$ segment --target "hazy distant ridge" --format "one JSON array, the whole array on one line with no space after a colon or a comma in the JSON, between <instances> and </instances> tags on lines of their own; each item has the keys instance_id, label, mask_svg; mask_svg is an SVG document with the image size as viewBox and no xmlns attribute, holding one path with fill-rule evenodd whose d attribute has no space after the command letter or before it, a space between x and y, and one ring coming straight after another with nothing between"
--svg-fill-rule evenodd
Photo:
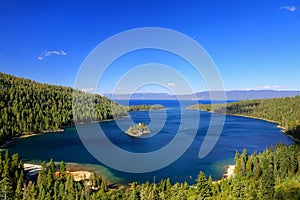
<instances>
[{"instance_id":1,"label":"hazy distant ridge","mask_svg":"<svg viewBox=\"0 0 300 200\"><path fill-rule=\"evenodd\" d=\"M179 98L180 99L185 99L187 100L196 98L200 100L209 100L210 98L209 91L204 91L206 92L200 92L195 94L191 94L177 95L177 98L175 95L171 95L166 93L133 93L132 95L128 94L116 94L112 95L111 93L107 93L103 95L107 97L114 99L129 99L127 98L139 100L143 99L154 100L160 99L163 100L170 100ZM232 91L226 91L226 93L227 99L232 100L258 99L276 98L289 97L293 97L299 95L300 95L300 91L288 91L266 90L252 90L246 91L238 90L234 90ZM214 93L218 93L218 91L214 91Z\"/></svg>"}]
</instances>

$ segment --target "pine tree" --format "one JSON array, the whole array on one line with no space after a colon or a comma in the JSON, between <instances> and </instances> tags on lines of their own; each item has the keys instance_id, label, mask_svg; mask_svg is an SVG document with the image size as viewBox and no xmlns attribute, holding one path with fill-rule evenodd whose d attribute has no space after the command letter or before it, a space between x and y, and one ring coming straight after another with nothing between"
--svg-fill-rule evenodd
<instances>
[{"instance_id":1,"label":"pine tree","mask_svg":"<svg viewBox=\"0 0 300 200\"><path fill-rule=\"evenodd\" d=\"M38 174L37 182L37 186L39 189L39 193L42 193L42 189L43 191L47 186L47 181L46 166L46 162L43 162L41 166L41 169Z\"/></svg>"},{"instance_id":2,"label":"pine tree","mask_svg":"<svg viewBox=\"0 0 300 200\"><path fill-rule=\"evenodd\" d=\"M14 193L13 186L13 180L10 175L10 159L9 154L7 149L5 157L5 162L2 174L2 179L0 182L0 187L1 191L0 196L2 199L7 200L12 198Z\"/></svg>"},{"instance_id":3,"label":"pine tree","mask_svg":"<svg viewBox=\"0 0 300 200\"><path fill-rule=\"evenodd\" d=\"M154 182L153 187L151 194L152 193L151 197L152 195L152 199L155 199L153 200L159 199L159 192L157 188L157 186Z\"/></svg>"},{"instance_id":4,"label":"pine tree","mask_svg":"<svg viewBox=\"0 0 300 200\"><path fill-rule=\"evenodd\" d=\"M104 179L103 178L101 182L100 189L101 191L106 192L108 188L107 187L107 181Z\"/></svg>"},{"instance_id":5,"label":"pine tree","mask_svg":"<svg viewBox=\"0 0 300 200\"><path fill-rule=\"evenodd\" d=\"M166 199L169 199L171 196L171 188L172 186L170 178L167 178L165 185L166 184L165 194L167 195L165 195Z\"/></svg>"},{"instance_id":6,"label":"pine tree","mask_svg":"<svg viewBox=\"0 0 300 200\"><path fill-rule=\"evenodd\" d=\"M136 185L134 181L133 183L132 181L130 189L130 194L129 199L132 200L137 200L139 195L138 194L136 189Z\"/></svg>"},{"instance_id":7,"label":"pine tree","mask_svg":"<svg viewBox=\"0 0 300 200\"><path fill-rule=\"evenodd\" d=\"M52 170L48 170L47 175L47 187L46 187L49 192L51 189L52 189L54 181L54 173L50 171Z\"/></svg>"},{"instance_id":8,"label":"pine tree","mask_svg":"<svg viewBox=\"0 0 300 200\"><path fill-rule=\"evenodd\" d=\"M8 150L6 150L5 153L5 161L6 163L9 159L10 161L10 155Z\"/></svg>"},{"instance_id":9,"label":"pine tree","mask_svg":"<svg viewBox=\"0 0 300 200\"><path fill-rule=\"evenodd\" d=\"M241 173L241 172L240 168L241 170L240 163L239 153L236 149L235 158L234 156L235 166L235 174L237 174L237 175Z\"/></svg>"},{"instance_id":10,"label":"pine tree","mask_svg":"<svg viewBox=\"0 0 300 200\"><path fill-rule=\"evenodd\" d=\"M235 180L233 186L233 192L232 192L234 197L236 198L234 199L245 199L246 196L245 191L245 187L244 183L242 179L238 174L235 178Z\"/></svg>"},{"instance_id":11,"label":"pine tree","mask_svg":"<svg viewBox=\"0 0 300 200\"><path fill-rule=\"evenodd\" d=\"M14 197L13 196L14 193L11 180L7 177L4 177L0 182L1 187L1 191L0 195L1 199L6 200L8 200Z\"/></svg>"},{"instance_id":12,"label":"pine tree","mask_svg":"<svg viewBox=\"0 0 300 200\"><path fill-rule=\"evenodd\" d=\"M60 172L62 177L65 177L66 175L66 169L64 161L61 161L60 164Z\"/></svg>"},{"instance_id":13,"label":"pine tree","mask_svg":"<svg viewBox=\"0 0 300 200\"><path fill-rule=\"evenodd\" d=\"M65 184L65 188L67 193L67 199L73 200L75 196L76 191L75 193L74 183L74 179L73 176L72 176L68 174L67 177Z\"/></svg>"},{"instance_id":14,"label":"pine tree","mask_svg":"<svg viewBox=\"0 0 300 200\"><path fill-rule=\"evenodd\" d=\"M272 199L274 198L275 188L274 189L275 184L275 180L274 176L273 167L272 165L269 165L265 171L264 170L260 180L260 199L267 200Z\"/></svg>"},{"instance_id":15,"label":"pine tree","mask_svg":"<svg viewBox=\"0 0 300 200\"><path fill-rule=\"evenodd\" d=\"M197 184L196 184L199 194L199 198L202 199L209 199L211 196L212 187L211 189L208 183L208 181L206 177L206 176L203 171L200 171L199 175L198 173Z\"/></svg>"},{"instance_id":16,"label":"pine tree","mask_svg":"<svg viewBox=\"0 0 300 200\"><path fill-rule=\"evenodd\" d=\"M56 172L55 171L55 165L53 159L51 159L49 163L49 169L51 172L52 173Z\"/></svg>"},{"instance_id":17,"label":"pine tree","mask_svg":"<svg viewBox=\"0 0 300 200\"><path fill-rule=\"evenodd\" d=\"M187 196L185 192L184 186L184 182L182 185L181 183L176 197L176 198L182 200L187 200Z\"/></svg>"},{"instance_id":18,"label":"pine tree","mask_svg":"<svg viewBox=\"0 0 300 200\"><path fill-rule=\"evenodd\" d=\"M22 191L24 179L24 176L23 171L22 171L17 183L17 187L15 193L15 199L22 199L23 192Z\"/></svg>"},{"instance_id":19,"label":"pine tree","mask_svg":"<svg viewBox=\"0 0 300 200\"><path fill-rule=\"evenodd\" d=\"M2 154L0 152L0 176L2 173L3 169L3 165Z\"/></svg>"},{"instance_id":20,"label":"pine tree","mask_svg":"<svg viewBox=\"0 0 300 200\"><path fill-rule=\"evenodd\" d=\"M59 185L59 196L58 194L59 198L60 199L65 199L66 197L66 195L65 186L63 182L62 181Z\"/></svg>"}]
</instances>

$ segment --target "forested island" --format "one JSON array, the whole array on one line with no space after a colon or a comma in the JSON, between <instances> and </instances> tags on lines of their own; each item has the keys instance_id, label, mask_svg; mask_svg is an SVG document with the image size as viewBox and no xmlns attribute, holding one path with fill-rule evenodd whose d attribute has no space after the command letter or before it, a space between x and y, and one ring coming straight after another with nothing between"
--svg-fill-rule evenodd
<instances>
[{"instance_id":1,"label":"forested island","mask_svg":"<svg viewBox=\"0 0 300 200\"><path fill-rule=\"evenodd\" d=\"M100 121L119 118L128 114L128 112L142 110L152 110L163 109L163 106L142 105L124 106L116 103L105 97L95 94L86 93L79 90L75 90L70 87L66 87L39 83L28 79L20 78L6 74L0 72L0 145L13 137L51 131L56 131L66 127L74 125L74 121L85 123L85 122ZM77 116L73 117L72 103L76 103L75 111Z\"/></svg>"},{"instance_id":2,"label":"forested island","mask_svg":"<svg viewBox=\"0 0 300 200\"><path fill-rule=\"evenodd\" d=\"M288 134L294 139L300 141L300 95L295 97L277 98L270 99L252 100L247 100L236 102L229 103L225 104L215 104L213 111L211 105L207 104L197 104L187 107L189 109L194 109L212 112L221 113L244 116L248 117L257 118L274 122L279 124L280 127L284 129L284 133Z\"/></svg>"},{"instance_id":3,"label":"forested island","mask_svg":"<svg viewBox=\"0 0 300 200\"><path fill-rule=\"evenodd\" d=\"M129 135L135 137L140 137L150 133L151 132L149 128L146 124L142 123L137 123L139 124L136 124L132 126L130 126L126 132Z\"/></svg>"},{"instance_id":4,"label":"forested island","mask_svg":"<svg viewBox=\"0 0 300 200\"><path fill-rule=\"evenodd\" d=\"M133 111L137 111L150 110L161 110L165 108L161 105L132 105L130 106L129 107L129 112Z\"/></svg>"}]
</instances>

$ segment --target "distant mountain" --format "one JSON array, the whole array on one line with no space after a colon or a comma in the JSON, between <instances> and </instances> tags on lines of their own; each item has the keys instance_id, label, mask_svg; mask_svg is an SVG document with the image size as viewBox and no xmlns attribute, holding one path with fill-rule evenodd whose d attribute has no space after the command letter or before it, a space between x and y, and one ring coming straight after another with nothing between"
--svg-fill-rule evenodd
<instances>
[{"instance_id":1,"label":"distant mountain","mask_svg":"<svg viewBox=\"0 0 300 200\"><path fill-rule=\"evenodd\" d=\"M238 90L234 90L232 91L226 91L226 98L230 100L236 100L255 99L263 99L274 98L293 97L299 95L300 95L300 91L287 91L267 90L252 90L246 91ZM196 93L197 98L200 99L206 100L211 98L210 97L209 92L205 91L207 92L202 92Z\"/></svg>"},{"instance_id":2,"label":"distant mountain","mask_svg":"<svg viewBox=\"0 0 300 200\"><path fill-rule=\"evenodd\" d=\"M141 100L145 99L150 100L168 100L179 99L190 100L195 98L201 100L209 100L210 98L210 94L207 90L203 92L199 92L194 94L190 94L176 95L178 96L167 94L169 93L144 93L122 94L115 94L107 93L103 95L107 97L109 97L108 98L117 100L128 99ZM257 99L279 98L286 97L293 97L299 95L300 95L300 91L288 91L266 90L251 90L247 91L241 90L234 90L232 91L226 91L226 96L228 100L234 100ZM219 93L218 91L214 91L214 93Z\"/></svg>"},{"instance_id":3,"label":"distant mountain","mask_svg":"<svg viewBox=\"0 0 300 200\"><path fill-rule=\"evenodd\" d=\"M133 99L140 100L145 99L149 100L166 99L176 99L174 95L171 95L167 93L142 93L124 94L118 94L106 93L102 95L105 96L111 99L119 100L126 99Z\"/></svg>"}]
</instances>

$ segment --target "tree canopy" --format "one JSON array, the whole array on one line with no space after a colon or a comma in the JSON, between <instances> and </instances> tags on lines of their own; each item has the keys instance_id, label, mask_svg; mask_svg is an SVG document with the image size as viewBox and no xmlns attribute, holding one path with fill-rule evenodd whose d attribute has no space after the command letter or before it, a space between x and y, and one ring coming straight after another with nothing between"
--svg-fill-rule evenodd
<instances>
[{"instance_id":1,"label":"tree canopy","mask_svg":"<svg viewBox=\"0 0 300 200\"><path fill-rule=\"evenodd\" d=\"M162 109L162 106L143 105L125 106L116 103L105 97L95 94L86 93L79 90L75 90L70 87L66 87L39 83L28 79L20 78L6 74L0 72L0 144L11 137L47 131L55 131L62 128L73 125L74 121L79 122L84 122L99 121L118 118L126 115L131 111L158 109ZM75 105L73 108L71 104Z\"/></svg>"},{"instance_id":2,"label":"tree canopy","mask_svg":"<svg viewBox=\"0 0 300 200\"><path fill-rule=\"evenodd\" d=\"M129 186L110 184L104 179L96 173L92 173L89 179L75 181L73 176L66 170L64 162L56 166L52 160L48 163L44 162L38 175L37 181L33 181L28 179L24 170L23 165L17 154L10 156L7 150L3 158L0 154L0 199L33 199L42 200L47 199L51 200L62 199L81 199L85 200L104 199L130 199L141 200L145 199L156 200L164 200L173 199L177 200L187 199L191 200L202 199L272 199L280 200L282 199L297 200L300 198L300 147L296 144L289 146L279 144L275 147L271 146L259 154L255 153L248 155L246 149L236 154L235 161L235 175L215 182L213 182L211 177L207 178L204 172L200 171L195 184L189 185L185 182L176 182L172 183L170 179L163 179L156 183L144 182L146 183L137 183L133 182Z\"/></svg>"}]
</instances>

